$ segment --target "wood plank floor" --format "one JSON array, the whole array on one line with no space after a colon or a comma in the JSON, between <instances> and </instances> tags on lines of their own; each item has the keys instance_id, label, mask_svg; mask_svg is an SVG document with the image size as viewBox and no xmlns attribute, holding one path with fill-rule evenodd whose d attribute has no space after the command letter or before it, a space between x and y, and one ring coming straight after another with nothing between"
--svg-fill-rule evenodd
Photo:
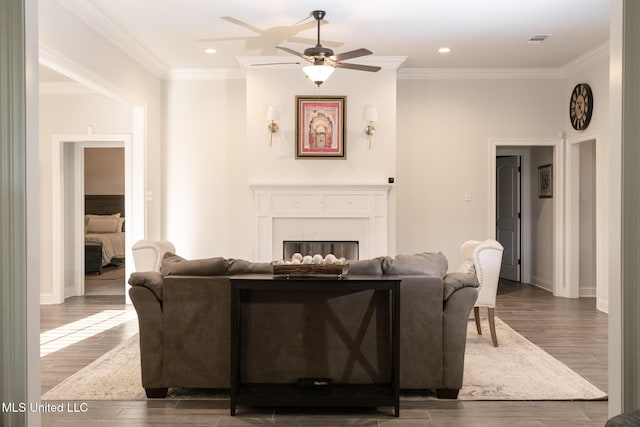
<instances>
[{"instance_id":1,"label":"wood plank floor","mask_svg":"<svg viewBox=\"0 0 640 427\"><path fill-rule=\"evenodd\" d=\"M377 410L314 411L238 409L238 416L229 417L228 400L138 401L86 401L88 411L83 413L45 413L42 417L42 426L240 426L263 425L302 426L343 426L350 425L373 426L567 426L603 426L607 419L607 401L486 402L470 401L440 401L435 399L422 401L401 401L401 418L392 417L392 408L381 408ZM607 315L596 311L594 298L569 299L554 298L550 293L530 285L500 281L496 314L514 329L580 374L602 390L607 391ZM137 330L136 321L130 321L42 358L42 393L113 348ZM71 298L63 305L41 307L42 332L105 310L114 309L126 309L123 296L86 296ZM486 339L491 341L487 330Z\"/></svg>"}]
</instances>

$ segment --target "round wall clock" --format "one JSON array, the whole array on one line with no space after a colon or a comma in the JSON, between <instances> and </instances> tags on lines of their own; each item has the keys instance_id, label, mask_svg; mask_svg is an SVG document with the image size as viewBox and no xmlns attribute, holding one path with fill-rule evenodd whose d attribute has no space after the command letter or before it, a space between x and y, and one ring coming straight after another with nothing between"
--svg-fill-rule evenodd
<instances>
[{"instance_id":1,"label":"round wall clock","mask_svg":"<svg viewBox=\"0 0 640 427\"><path fill-rule=\"evenodd\" d=\"M570 102L570 109L569 114L572 127L577 130L583 130L587 128L591 120L593 109L593 97L591 89L589 85L585 83L581 83L576 85L571 95Z\"/></svg>"}]
</instances>

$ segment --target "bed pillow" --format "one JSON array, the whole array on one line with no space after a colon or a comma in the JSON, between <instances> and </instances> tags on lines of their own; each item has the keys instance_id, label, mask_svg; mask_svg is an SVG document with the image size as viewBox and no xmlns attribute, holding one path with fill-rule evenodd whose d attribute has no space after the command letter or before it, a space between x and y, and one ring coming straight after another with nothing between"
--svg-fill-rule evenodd
<instances>
[{"instance_id":1,"label":"bed pillow","mask_svg":"<svg viewBox=\"0 0 640 427\"><path fill-rule=\"evenodd\" d=\"M98 219L107 218L119 218L121 217L121 213L119 211L118 213L102 215L94 214L85 214L85 227L87 226L90 218L100 218Z\"/></svg>"},{"instance_id":2,"label":"bed pillow","mask_svg":"<svg viewBox=\"0 0 640 427\"><path fill-rule=\"evenodd\" d=\"M170 275L195 276L220 276L226 274L228 266L228 261L221 257L216 257L203 259L187 260L173 253L167 252L163 257L161 267L161 273L162 277Z\"/></svg>"},{"instance_id":3,"label":"bed pillow","mask_svg":"<svg viewBox=\"0 0 640 427\"><path fill-rule=\"evenodd\" d=\"M122 223L120 218L110 217L102 218L90 218L86 226L86 233L114 233L122 231Z\"/></svg>"}]
</instances>

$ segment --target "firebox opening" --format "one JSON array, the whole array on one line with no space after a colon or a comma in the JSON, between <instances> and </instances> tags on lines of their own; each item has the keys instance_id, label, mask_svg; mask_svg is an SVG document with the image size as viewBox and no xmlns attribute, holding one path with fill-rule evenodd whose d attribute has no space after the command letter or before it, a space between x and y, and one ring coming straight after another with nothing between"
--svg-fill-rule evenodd
<instances>
[{"instance_id":1,"label":"firebox opening","mask_svg":"<svg viewBox=\"0 0 640 427\"><path fill-rule=\"evenodd\" d=\"M283 259L290 259L294 253L301 253L303 256L319 254L324 257L328 254L332 254L339 258L343 257L349 260L359 260L359 241L291 241L285 240L283 243Z\"/></svg>"}]
</instances>

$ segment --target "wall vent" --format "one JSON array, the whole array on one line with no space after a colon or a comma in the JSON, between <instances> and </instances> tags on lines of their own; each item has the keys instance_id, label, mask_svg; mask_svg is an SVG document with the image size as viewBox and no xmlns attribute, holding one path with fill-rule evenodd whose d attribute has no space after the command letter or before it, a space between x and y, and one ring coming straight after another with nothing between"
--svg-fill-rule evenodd
<instances>
[{"instance_id":1,"label":"wall vent","mask_svg":"<svg viewBox=\"0 0 640 427\"><path fill-rule=\"evenodd\" d=\"M535 34L531 36L528 43L531 44L540 44L549 37L552 35L550 34Z\"/></svg>"}]
</instances>

